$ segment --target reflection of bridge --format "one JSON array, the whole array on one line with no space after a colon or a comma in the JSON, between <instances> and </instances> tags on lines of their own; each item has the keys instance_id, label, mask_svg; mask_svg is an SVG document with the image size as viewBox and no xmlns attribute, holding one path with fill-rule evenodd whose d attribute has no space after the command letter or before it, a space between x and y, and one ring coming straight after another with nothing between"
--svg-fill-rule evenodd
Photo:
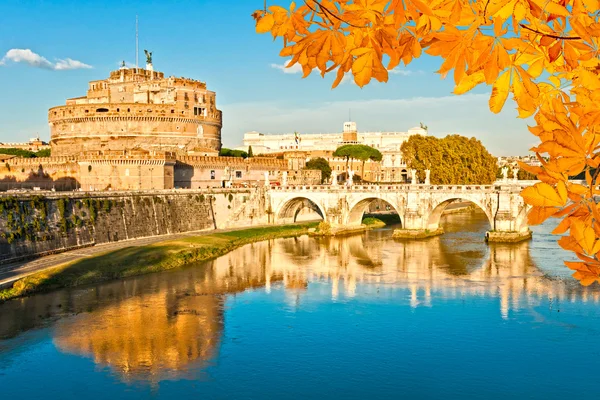
<instances>
[{"instance_id":1,"label":"reflection of bridge","mask_svg":"<svg viewBox=\"0 0 600 400\"><path fill-rule=\"evenodd\" d=\"M490 239L497 241L507 240L512 241L528 238L530 234L526 217L529 209L519 194L522 188L519 184L489 186L479 185L444 186L440 185L377 185L344 187L338 186L298 186L272 187L267 193L276 224L293 221L300 210L307 206L311 207L335 228L351 228L361 224L362 218L370 203L376 200L382 200L390 204L400 217L403 229L413 234L424 233L440 233L440 219L445 208L455 200L462 200L474 203L485 213L490 224Z\"/></svg>"},{"instance_id":2,"label":"reflection of bridge","mask_svg":"<svg viewBox=\"0 0 600 400\"><path fill-rule=\"evenodd\" d=\"M447 300L477 297L498 299L499 314L506 319L511 312L532 309L547 299L560 302L600 303L600 289L593 287L581 287L577 283L546 278L530 258L529 243L514 244L453 246L448 238L398 242L389 240L390 231L373 231L363 235L319 239L306 237L273 240L250 244L198 267L187 268L160 274L152 274L96 286L42 294L3 304L0 310L0 338L45 324L46 319L60 318L54 330L54 343L64 352L91 356L97 364L110 366L123 381L142 380L156 382L166 378L194 377L189 371L205 365L218 354L225 323L226 297L248 289L264 287L266 291L283 290L290 304L317 302L348 298L393 298L399 307L433 307ZM451 223L456 227L463 222L459 214Z\"/></svg>"}]
</instances>

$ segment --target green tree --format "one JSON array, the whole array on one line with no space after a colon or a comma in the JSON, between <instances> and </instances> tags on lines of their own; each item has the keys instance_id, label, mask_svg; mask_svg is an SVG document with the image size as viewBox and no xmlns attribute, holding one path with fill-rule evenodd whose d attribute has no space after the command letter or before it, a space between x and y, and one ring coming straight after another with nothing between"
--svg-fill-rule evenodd
<instances>
[{"instance_id":1,"label":"green tree","mask_svg":"<svg viewBox=\"0 0 600 400\"><path fill-rule=\"evenodd\" d=\"M330 165L326 159L319 157L313 158L306 163L305 169L310 170L321 170L321 183L323 183L331 177L332 170Z\"/></svg>"},{"instance_id":2,"label":"green tree","mask_svg":"<svg viewBox=\"0 0 600 400\"><path fill-rule=\"evenodd\" d=\"M334 157L342 157L346 158L346 170L348 170L348 164L350 159L358 160L362 162L361 178L364 177L364 166L367 160L376 161L382 161L382 154L376 149L370 146L364 145L343 145L336 149L336 150L333 154Z\"/></svg>"},{"instance_id":3,"label":"green tree","mask_svg":"<svg viewBox=\"0 0 600 400\"><path fill-rule=\"evenodd\" d=\"M253 153L252 146L249 146L247 154L248 157L253 157Z\"/></svg>"},{"instance_id":4,"label":"green tree","mask_svg":"<svg viewBox=\"0 0 600 400\"><path fill-rule=\"evenodd\" d=\"M37 157L51 157L51 149L44 149L36 152L35 155Z\"/></svg>"},{"instance_id":5,"label":"green tree","mask_svg":"<svg viewBox=\"0 0 600 400\"><path fill-rule=\"evenodd\" d=\"M425 180L425 170L431 170L430 180L432 184L491 184L496 180L497 168L496 158L491 155L479 140L458 135L450 135L441 139L429 136L413 135L401 147L403 156L409 168L416 169L420 180Z\"/></svg>"},{"instance_id":6,"label":"green tree","mask_svg":"<svg viewBox=\"0 0 600 400\"><path fill-rule=\"evenodd\" d=\"M226 157L239 157L246 158L248 157L248 153L244 151L240 150L234 150L226 148L222 148L219 153L219 156Z\"/></svg>"},{"instance_id":7,"label":"green tree","mask_svg":"<svg viewBox=\"0 0 600 400\"><path fill-rule=\"evenodd\" d=\"M34 152L26 150L15 148L6 148L4 149L0 149L0 154L14 155L15 156L25 158L34 158L37 156Z\"/></svg>"}]
</instances>

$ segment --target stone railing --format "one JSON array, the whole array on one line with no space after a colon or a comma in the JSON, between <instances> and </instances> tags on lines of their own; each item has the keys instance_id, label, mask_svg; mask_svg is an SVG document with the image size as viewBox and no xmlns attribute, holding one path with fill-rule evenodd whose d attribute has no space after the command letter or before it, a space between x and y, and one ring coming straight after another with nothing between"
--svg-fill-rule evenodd
<instances>
[{"instance_id":1,"label":"stone railing","mask_svg":"<svg viewBox=\"0 0 600 400\"><path fill-rule=\"evenodd\" d=\"M413 185L409 184L397 185L379 184L381 185L372 184L374 185L354 185L350 186L338 185L304 185L270 186L270 190L277 191L288 191L292 192L296 191L325 192L370 192L393 191L403 191L401 192L416 191L426 192L435 191L450 191L454 192L459 191L461 192L466 191L486 191L488 192L502 190L509 190L516 187L520 189L519 185L508 185L504 186L496 185L431 185L417 184Z\"/></svg>"}]
</instances>

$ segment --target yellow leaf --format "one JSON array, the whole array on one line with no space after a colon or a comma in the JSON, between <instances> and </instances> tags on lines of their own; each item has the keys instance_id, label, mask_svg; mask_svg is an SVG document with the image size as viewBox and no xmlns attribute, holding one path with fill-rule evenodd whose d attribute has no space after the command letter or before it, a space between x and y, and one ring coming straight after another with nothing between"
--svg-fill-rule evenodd
<instances>
[{"instance_id":1,"label":"yellow leaf","mask_svg":"<svg viewBox=\"0 0 600 400\"><path fill-rule=\"evenodd\" d=\"M460 83L456 86L454 90L454 94L460 95L465 93L469 91L479 84L485 81L484 71L478 71L470 75L466 75L461 79Z\"/></svg>"},{"instance_id":2,"label":"yellow leaf","mask_svg":"<svg viewBox=\"0 0 600 400\"><path fill-rule=\"evenodd\" d=\"M273 27L275 22L272 14L267 14L261 18L257 21L256 28L256 32L259 33L266 33L270 31Z\"/></svg>"},{"instance_id":3,"label":"yellow leaf","mask_svg":"<svg viewBox=\"0 0 600 400\"><path fill-rule=\"evenodd\" d=\"M542 183L537 183L533 186L525 188L521 193L521 195L527 204L540 207L563 207L566 203L551 185L541 182Z\"/></svg>"},{"instance_id":4,"label":"yellow leaf","mask_svg":"<svg viewBox=\"0 0 600 400\"><path fill-rule=\"evenodd\" d=\"M594 254L593 250L596 239L595 231L591 227L586 225L583 221L579 220L573 220L571 224L570 231L571 235L577 242L587 254L592 255Z\"/></svg>"},{"instance_id":5,"label":"yellow leaf","mask_svg":"<svg viewBox=\"0 0 600 400\"><path fill-rule=\"evenodd\" d=\"M542 223L548 218L555 214L559 210L555 207L540 207L534 206L529 212L527 216L529 225L537 225Z\"/></svg>"},{"instance_id":6,"label":"yellow leaf","mask_svg":"<svg viewBox=\"0 0 600 400\"><path fill-rule=\"evenodd\" d=\"M491 111L495 113L499 113L502 109L508 97L510 84L510 70L503 72L494 84L492 88L492 92L489 101L489 106Z\"/></svg>"},{"instance_id":7,"label":"yellow leaf","mask_svg":"<svg viewBox=\"0 0 600 400\"><path fill-rule=\"evenodd\" d=\"M570 15L569 11L563 6L557 3L552 2L552 0L548 0L545 4L544 10L549 13L552 14L561 16L565 16L565 17Z\"/></svg>"}]
</instances>

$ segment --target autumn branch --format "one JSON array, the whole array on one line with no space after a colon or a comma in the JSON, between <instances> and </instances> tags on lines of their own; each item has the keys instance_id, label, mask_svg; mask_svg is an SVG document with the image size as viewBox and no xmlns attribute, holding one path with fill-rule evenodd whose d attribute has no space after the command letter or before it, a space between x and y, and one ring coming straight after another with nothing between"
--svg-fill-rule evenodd
<instances>
[{"instance_id":1,"label":"autumn branch","mask_svg":"<svg viewBox=\"0 0 600 400\"><path fill-rule=\"evenodd\" d=\"M336 15L332 12L326 7L321 4L318 0L311 0L313 1L324 11L323 14L328 15L329 15L339 21L353 27L358 28L365 28L362 26L358 26L344 20ZM307 0L304 0L304 3L312 10L316 13L318 12L312 8L307 2Z\"/></svg>"},{"instance_id":2,"label":"autumn branch","mask_svg":"<svg viewBox=\"0 0 600 400\"><path fill-rule=\"evenodd\" d=\"M519 24L521 27L538 34L552 38L560 40L581 40L581 37L566 37L544 33L529 27L528 26L523 24Z\"/></svg>"}]
</instances>

